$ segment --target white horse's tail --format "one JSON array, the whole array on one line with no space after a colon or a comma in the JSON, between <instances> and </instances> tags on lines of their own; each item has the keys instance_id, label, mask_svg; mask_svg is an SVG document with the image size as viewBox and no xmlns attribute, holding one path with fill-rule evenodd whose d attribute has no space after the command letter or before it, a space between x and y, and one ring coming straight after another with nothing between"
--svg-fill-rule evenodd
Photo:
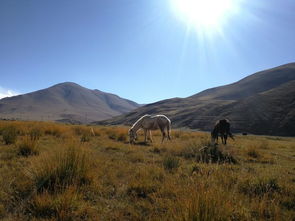
<instances>
[{"instance_id":1,"label":"white horse's tail","mask_svg":"<svg viewBox=\"0 0 295 221\"><path fill-rule=\"evenodd\" d=\"M170 137L171 131L171 122L169 119L168 123L167 128L168 139L171 140L171 135Z\"/></svg>"}]
</instances>

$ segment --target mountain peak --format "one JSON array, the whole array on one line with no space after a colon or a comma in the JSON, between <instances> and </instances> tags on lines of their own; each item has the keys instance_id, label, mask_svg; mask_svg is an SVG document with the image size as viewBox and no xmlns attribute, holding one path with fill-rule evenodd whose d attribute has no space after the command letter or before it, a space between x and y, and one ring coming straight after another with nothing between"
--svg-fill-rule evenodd
<instances>
[{"instance_id":1,"label":"mountain peak","mask_svg":"<svg viewBox=\"0 0 295 221\"><path fill-rule=\"evenodd\" d=\"M51 87L51 88L56 87L77 87L84 88L84 87L76 83L72 82L63 82L61 83L56 84L52 86Z\"/></svg>"},{"instance_id":2,"label":"mountain peak","mask_svg":"<svg viewBox=\"0 0 295 221\"><path fill-rule=\"evenodd\" d=\"M88 123L94 121L106 119L128 112L140 106L139 104L126 99L120 98L119 96L103 92L98 93L98 90L92 90L81 86L73 82L64 82L52 86L48 88L25 94L21 96L8 98L6 99L0 100L0 118L8 118L6 119L16 118L24 120L49 120L69 122L77 122Z\"/></svg>"}]
</instances>

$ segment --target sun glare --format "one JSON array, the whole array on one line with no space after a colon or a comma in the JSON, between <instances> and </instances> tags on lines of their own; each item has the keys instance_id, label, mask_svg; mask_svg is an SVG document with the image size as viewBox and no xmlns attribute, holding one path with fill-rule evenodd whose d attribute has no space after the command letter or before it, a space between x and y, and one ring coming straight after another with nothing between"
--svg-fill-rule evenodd
<instances>
[{"instance_id":1,"label":"sun glare","mask_svg":"<svg viewBox=\"0 0 295 221\"><path fill-rule=\"evenodd\" d=\"M238 0L172 0L172 4L174 8L182 19L191 26L195 26L196 29L200 28L204 29L204 28L208 29L217 28L235 11L235 3Z\"/></svg>"}]
</instances>

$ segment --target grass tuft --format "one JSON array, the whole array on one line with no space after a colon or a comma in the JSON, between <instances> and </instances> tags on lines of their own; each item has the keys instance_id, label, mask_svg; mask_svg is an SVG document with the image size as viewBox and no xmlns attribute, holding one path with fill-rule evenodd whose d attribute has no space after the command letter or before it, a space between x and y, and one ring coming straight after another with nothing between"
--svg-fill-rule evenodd
<instances>
[{"instance_id":1,"label":"grass tuft","mask_svg":"<svg viewBox=\"0 0 295 221\"><path fill-rule=\"evenodd\" d=\"M31 155L35 155L39 154L39 152L37 148L37 141L35 139L31 139L31 138L27 136L18 144L17 145L18 153L19 155L27 157Z\"/></svg>"},{"instance_id":2,"label":"grass tuft","mask_svg":"<svg viewBox=\"0 0 295 221\"><path fill-rule=\"evenodd\" d=\"M42 135L42 133L40 129L38 128L32 128L29 133L30 137L31 140L35 141L39 140Z\"/></svg>"},{"instance_id":3,"label":"grass tuft","mask_svg":"<svg viewBox=\"0 0 295 221\"><path fill-rule=\"evenodd\" d=\"M276 192L280 192L281 188L278 184L277 180L272 178L265 178L263 179L251 180L247 180L241 183L240 183L239 187L240 191L241 192L247 195L252 196L262 197L265 195L271 195Z\"/></svg>"},{"instance_id":4,"label":"grass tuft","mask_svg":"<svg viewBox=\"0 0 295 221\"><path fill-rule=\"evenodd\" d=\"M47 191L51 192L54 191L59 191L64 189L72 185L78 185L76 186L87 184L91 182L91 178L89 175L90 158L87 152L78 147L69 147L64 150L59 151L54 154L50 156L44 156L32 166L31 172L30 174L33 181L38 192Z\"/></svg>"},{"instance_id":5,"label":"grass tuft","mask_svg":"<svg viewBox=\"0 0 295 221\"><path fill-rule=\"evenodd\" d=\"M189 199L183 204L182 208L183 218L182 220L189 221L213 221L211 220L219 221L232 220L230 216L234 214L233 210L233 206L227 205L231 203L223 196L222 191L216 191L212 192L212 190L207 190L203 187L199 187L198 190L193 190Z\"/></svg>"},{"instance_id":6,"label":"grass tuft","mask_svg":"<svg viewBox=\"0 0 295 221\"><path fill-rule=\"evenodd\" d=\"M80 140L82 143L85 142L89 142L90 140L90 135L86 133L84 133L84 135L83 133L80 139Z\"/></svg>"},{"instance_id":7,"label":"grass tuft","mask_svg":"<svg viewBox=\"0 0 295 221\"><path fill-rule=\"evenodd\" d=\"M248 147L247 154L247 155L253 158L260 158L261 156L261 154L255 149L251 147L249 149Z\"/></svg>"},{"instance_id":8,"label":"grass tuft","mask_svg":"<svg viewBox=\"0 0 295 221\"><path fill-rule=\"evenodd\" d=\"M132 184L131 183L127 189L127 195L134 197L141 198L148 198L150 195L151 194L156 192L157 190L155 186L155 185L150 184L143 182L139 182L139 181L137 182Z\"/></svg>"},{"instance_id":9,"label":"grass tuft","mask_svg":"<svg viewBox=\"0 0 295 221\"><path fill-rule=\"evenodd\" d=\"M37 195L30 201L27 209L27 213L36 218L41 219L72 221L77 220L84 220L84 212L82 208L84 203L82 199L81 195L74 187L70 187L64 192L53 195L47 192L42 193Z\"/></svg>"},{"instance_id":10,"label":"grass tuft","mask_svg":"<svg viewBox=\"0 0 295 221\"><path fill-rule=\"evenodd\" d=\"M179 159L173 156L168 156L164 158L163 163L164 169L170 171L176 170L180 165L180 163Z\"/></svg>"},{"instance_id":11,"label":"grass tuft","mask_svg":"<svg viewBox=\"0 0 295 221\"><path fill-rule=\"evenodd\" d=\"M9 126L5 128L4 128L2 132L3 138L3 140L6 145L10 144L14 144L16 142L17 138L17 129L13 126Z\"/></svg>"}]
</instances>

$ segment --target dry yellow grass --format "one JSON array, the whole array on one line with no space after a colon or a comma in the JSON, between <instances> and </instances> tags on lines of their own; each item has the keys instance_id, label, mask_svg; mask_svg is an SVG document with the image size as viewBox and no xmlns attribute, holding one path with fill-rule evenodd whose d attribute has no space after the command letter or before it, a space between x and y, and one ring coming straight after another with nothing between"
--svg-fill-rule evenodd
<instances>
[{"instance_id":1,"label":"dry yellow grass","mask_svg":"<svg viewBox=\"0 0 295 221\"><path fill-rule=\"evenodd\" d=\"M142 144L143 137L141 132L136 146L128 144L127 127L72 126L52 123L1 121L0 129L0 219L7 220L294 220L295 214L295 138L257 136L237 136L235 141L230 140L227 146L219 145L218 148L210 146L210 138L208 133L176 130L172 131L172 141L161 144L161 136L159 132L153 132L154 144ZM2 137L4 129L14 127L17 132L16 143L5 144ZM20 154L21 147L30 154Z\"/></svg>"}]
</instances>

